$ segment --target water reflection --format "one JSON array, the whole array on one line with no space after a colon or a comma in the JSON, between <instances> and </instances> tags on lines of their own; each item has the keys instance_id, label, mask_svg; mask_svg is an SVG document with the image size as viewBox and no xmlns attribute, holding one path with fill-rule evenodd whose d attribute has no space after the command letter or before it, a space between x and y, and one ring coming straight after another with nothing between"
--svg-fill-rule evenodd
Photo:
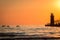
<instances>
[{"instance_id":1,"label":"water reflection","mask_svg":"<svg viewBox=\"0 0 60 40\"><path fill-rule=\"evenodd\" d=\"M60 37L60 28L58 27L51 27L39 26L22 26L16 25L18 26L9 26L9 25L5 27L5 25L4 25L0 27L0 33L17 33L17 35L21 35L19 34L26 35L34 35L42 37L48 37L46 36L51 37Z\"/></svg>"}]
</instances>

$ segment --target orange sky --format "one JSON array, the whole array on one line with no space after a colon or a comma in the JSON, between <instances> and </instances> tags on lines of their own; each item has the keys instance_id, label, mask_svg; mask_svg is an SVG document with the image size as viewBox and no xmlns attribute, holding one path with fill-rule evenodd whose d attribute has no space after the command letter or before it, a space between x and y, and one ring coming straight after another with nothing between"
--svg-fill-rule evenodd
<instances>
[{"instance_id":1,"label":"orange sky","mask_svg":"<svg viewBox=\"0 0 60 40\"><path fill-rule=\"evenodd\" d=\"M60 13L60 9L57 7L57 5L56 5L56 1L58 1L58 0L0 0L0 24L9 24L9 25L13 25L13 24L34 24L34 25L42 25L45 24L49 22L49 17L51 12L53 12L55 16L55 19L59 19L59 15L60 15L59 13ZM59 1L60 1L60 0Z\"/></svg>"}]
</instances>

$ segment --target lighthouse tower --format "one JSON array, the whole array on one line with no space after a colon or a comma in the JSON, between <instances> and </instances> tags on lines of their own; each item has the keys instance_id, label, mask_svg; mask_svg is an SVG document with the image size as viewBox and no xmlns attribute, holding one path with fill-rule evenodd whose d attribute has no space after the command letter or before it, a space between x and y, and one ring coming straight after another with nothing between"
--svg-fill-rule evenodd
<instances>
[{"instance_id":1,"label":"lighthouse tower","mask_svg":"<svg viewBox=\"0 0 60 40\"><path fill-rule=\"evenodd\" d=\"M50 20L50 25L54 25L54 17L53 13L51 13Z\"/></svg>"}]
</instances>

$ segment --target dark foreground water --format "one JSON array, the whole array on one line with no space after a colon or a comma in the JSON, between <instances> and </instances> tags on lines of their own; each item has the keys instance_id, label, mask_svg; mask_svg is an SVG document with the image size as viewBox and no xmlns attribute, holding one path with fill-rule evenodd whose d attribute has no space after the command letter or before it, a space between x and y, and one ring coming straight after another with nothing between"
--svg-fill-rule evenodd
<instances>
[{"instance_id":1,"label":"dark foreground water","mask_svg":"<svg viewBox=\"0 0 60 40\"><path fill-rule=\"evenodd\" d=\"M22 39L0 39L1 40L60 40L60 39L39 39L33 38L35 39L28 38L30 39L26 38L28 39L24 38Z\"/></svg>"},{"instance_id":2,"label":"dark foreground water","mask_svg":"<svg viewBox=\"0 0 60 40\"><path fill-rule=\"evenodd\" d=\"M4 39L9 40L24 40L22 39L26 40L60 40L60 27L48 27L37 25L20 25L20 27L13 26L7 27L8 26L5 27L1 27L0 25L0 40ZM31 38L32 39L30 39L30 38ZM43 39L43 38L44 38L45 39Z\"/></svg>"}]
</instances>

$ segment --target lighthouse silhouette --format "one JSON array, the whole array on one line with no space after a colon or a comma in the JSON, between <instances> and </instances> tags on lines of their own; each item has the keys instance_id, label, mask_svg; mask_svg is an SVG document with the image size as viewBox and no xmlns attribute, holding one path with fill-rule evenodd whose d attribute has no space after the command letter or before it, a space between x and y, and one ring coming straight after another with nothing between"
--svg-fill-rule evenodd
<instances>
[{"instance_id":1,"label":"lighthouse silhouette","mask_svg":"<svg viewBox=\"0 0 60 40\"><path fill-rule=\"evenodd\" d=\"M53 13L51 13L50 20L50 25L54 25L54 17Z\"/></svg>"}]
</instances>

